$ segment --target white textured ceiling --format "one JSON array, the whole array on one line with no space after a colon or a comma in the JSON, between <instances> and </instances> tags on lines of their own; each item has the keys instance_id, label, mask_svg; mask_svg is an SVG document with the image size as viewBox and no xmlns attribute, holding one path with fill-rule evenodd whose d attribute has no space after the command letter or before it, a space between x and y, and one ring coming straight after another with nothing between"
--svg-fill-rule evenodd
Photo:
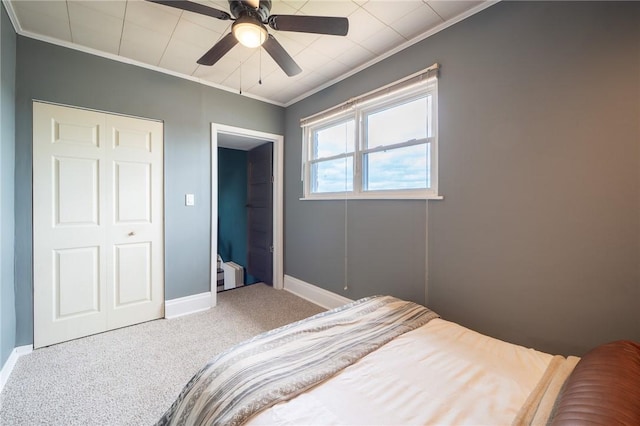
<instances>
[{"instance_id":1,"label":"white textured ceiling","mask_svg":"<svg viewBox=\"0 0 640 426\"><path fill-rule=\"evenodd\" d=\"M196 61L222 37L230 31L231 21L225 21L141 0L3 0L19 34L171 73L217 87L235 91L280 105L288 105L427 36L491 5L496 1L424 0L273 0L271 14L294 14L348 17L350 26L346 37L269 30L304 71L298 75L289 78L263 49L247 49L239 44L212 66L197 65ZM223 0L199 0L197 2L229 12L228 2Z\"/></svg>"}]
</instances>

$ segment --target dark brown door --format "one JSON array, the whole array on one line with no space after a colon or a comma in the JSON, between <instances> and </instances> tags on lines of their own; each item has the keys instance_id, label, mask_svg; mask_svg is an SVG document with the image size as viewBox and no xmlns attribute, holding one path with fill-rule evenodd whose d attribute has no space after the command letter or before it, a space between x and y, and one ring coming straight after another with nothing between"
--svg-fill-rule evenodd
<instances>
[{"instance_id":1,"label":"dark brown door","mask_svg":"<svg viewBox=\"0 0 640 426\"><path fill-rule=\"evenodd\" d=\"M273 267L273 196L272 143L266 143L249 151L248 156L248 251L247 272L268 285L272 285Z\"/></svg>"}]
</instances>

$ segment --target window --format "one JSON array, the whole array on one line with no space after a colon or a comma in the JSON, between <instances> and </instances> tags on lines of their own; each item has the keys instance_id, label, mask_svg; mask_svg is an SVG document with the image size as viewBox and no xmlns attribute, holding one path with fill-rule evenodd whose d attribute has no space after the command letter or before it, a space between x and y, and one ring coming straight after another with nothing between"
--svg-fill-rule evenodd
<instances>
[{"instance_id":1,"label":"window","mask_svg":"<svg viewBox=\"0 0 640 426\"><path fill-rule=\"evenodd\" d=\"M376 198L381 199L430 199L439 198L437 188L437 80L434 75L434 66L425 71L302 121L304 135L303 146L303 165L304 199Z\"/></svg>"},{"instance_id":2,"label":"window","mask_svg":"<svg viewBox=\"0 0 640 426\"><path fill-rule=\"evenodd\" d=\"M314 129L312 144L311 177L312 175L311 188L312 193L329 193L353 191L353 172L355 145L355 122L353 118L327 124Z\"/></svg>"}]
</instances>

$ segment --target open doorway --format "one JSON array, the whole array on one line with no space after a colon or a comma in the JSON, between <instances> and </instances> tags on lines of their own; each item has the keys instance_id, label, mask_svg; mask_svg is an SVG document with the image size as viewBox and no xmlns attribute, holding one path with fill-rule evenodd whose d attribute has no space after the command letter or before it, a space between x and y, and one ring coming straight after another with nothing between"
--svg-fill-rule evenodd
<instances>
[{"instance_id":1,"label":"open doorway","mask_svg":"<svg viewBox=\"0 0 640 426\"><path fill-rule=\"evenodd\" d=\"M266 254L271 262L267 262L271 270L266 272L271 276L270 283L277 289L283 289L283 136L212 123L212 141L211 146L212 174L211 178L212 186L211 203L212 220L211 227L211 288L212 306L216 306L217 300L218 256L219 252L219 240L218 224L219 208L218 200L219 192L218 166L220 153L219 148L246 151L246 157L257 157L264 165L267 150L271 159L272 173L269 177L262 167L258 165L259 173L253 173L258 176L258 181L248 182L248 190L253 185L257 190L258 198L247 197L246 207L250 210L255 210L253 216L263 223L267 220L272 231L272 241L269 245L266 239L255 246L253 253L248 252L247 257L253 256L253 266L258 265L255 260ZM267 195L269 203L270 214L264 214L265 205L264 198L267 180L271 181L268 186L273 190ZM264 269L258 274L265 274Z\"/></svg>"},{"instance_id":2,"label":"open doorway","mask_svg":"<svg viewBox=\"0 0 640 426\"><path fill-rule=\"evenodd\" d=\"M273 245L273 142L256 139L240 139L223 134L218 134L218 241L217 245L218 257L217 292L223 291L258 282L273 285L273 261L272 257Z\"/></svg>"}]
</instances>

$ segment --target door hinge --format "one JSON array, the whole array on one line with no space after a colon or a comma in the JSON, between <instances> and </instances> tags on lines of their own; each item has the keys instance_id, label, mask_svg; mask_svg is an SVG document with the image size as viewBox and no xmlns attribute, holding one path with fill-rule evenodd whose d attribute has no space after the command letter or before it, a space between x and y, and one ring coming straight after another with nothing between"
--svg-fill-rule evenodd
<instances>
[{"instance_id":1,"label":"door hinge","mask_svg":"<svg viewBox=\"0 0 640 426\"><path fill-rule=\"evenodd\" d=\"M271 183L274 183L274 177L272 174L271 179Z\"/></svg>"},{"instance_id":2,"label":"door hinge","mask_svg":"<svg viewBox=\"0 0 640 426\"><path fill-rule=\"evenodd\" d=\"M272 244L269 248L270 253L273 253L274 251L274 247Z\"/></svg>"}]
</instances>

